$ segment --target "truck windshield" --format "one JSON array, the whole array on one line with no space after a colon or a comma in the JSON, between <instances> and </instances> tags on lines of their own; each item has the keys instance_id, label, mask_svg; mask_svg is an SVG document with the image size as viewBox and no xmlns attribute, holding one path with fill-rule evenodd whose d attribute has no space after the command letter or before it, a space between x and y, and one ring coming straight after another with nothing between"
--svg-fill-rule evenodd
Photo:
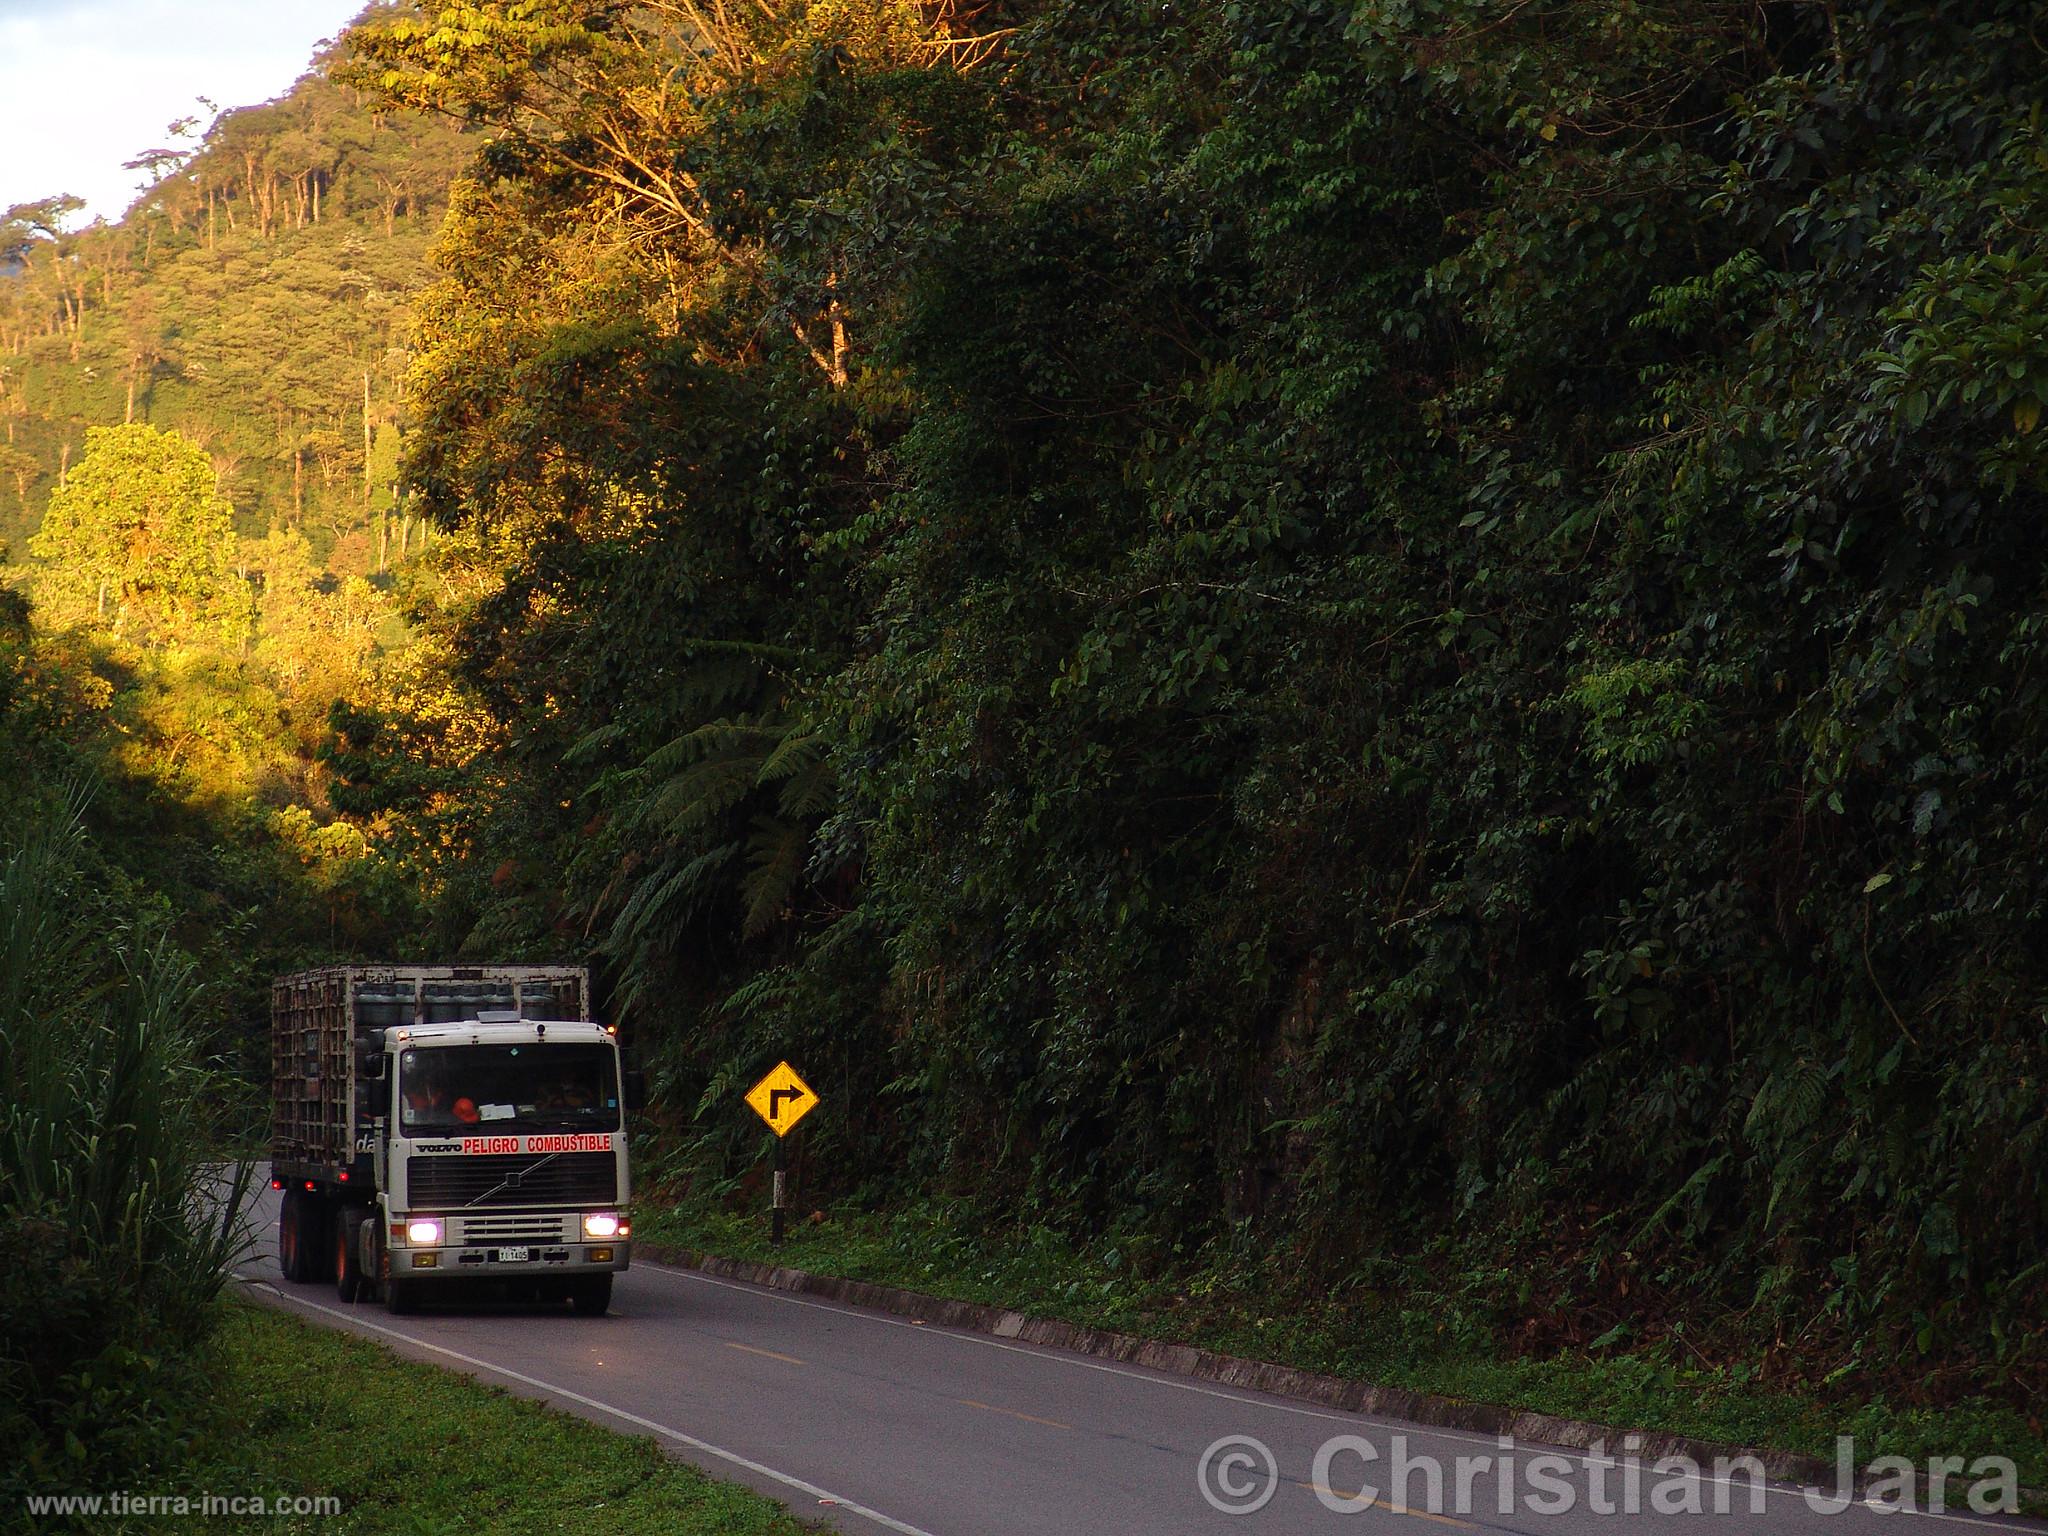
<instances>
[{"instance_id":1,"label":"truck windshield","mask_svg":"<svg viewBox=\"0 0 2048 1536\"><path fill-rule=\"evenodd\" d=\"M398 1088L401 1124L405 1127L460 1132L470 1129L612 1131L620 1127L618 1087L613 1051L601 1044L513 1044L412 1048L401 1052Z\"/></svg>"}]
</instances>

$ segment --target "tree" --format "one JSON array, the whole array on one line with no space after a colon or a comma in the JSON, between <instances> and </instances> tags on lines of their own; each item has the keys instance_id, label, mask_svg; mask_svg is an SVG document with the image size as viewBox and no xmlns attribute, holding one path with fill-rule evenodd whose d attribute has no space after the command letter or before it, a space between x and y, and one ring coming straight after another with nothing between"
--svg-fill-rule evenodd
<instances>
[{"instance_id":1,"label":"tree","mask_svg":"<svg viewBox=\"0 0 2048 1536\"><path fill-rule=\"evenodd\" d=\"M27 264L31 252L37 245L58 240L64 221L85 206L83 200L75 196L63 194L37 201L15 205L0 214L0 268Z\"/></svg>"},{"instance_id":2,"label":"tree","mask_svg":"<svg viewBox=\"0 0 2048 1536\"><path fill-rule=\"evenodd\" d=\"M314 561L308 541L298 530L273 527L265 539L243 544L246 568L261 579L260 634L252 650L252 661L267 671L274 686L305 720L323 719L329 703L356 684L375 647L375 630L385 611L376 593L360 575L332 582Z\"/></svg>"},{"instance_id":3,"label":"tree","mask_svg":"<svg viewBox=\"0 0 2048 1536\"><path fill-rule=\"evenodd\" d=\"M29 487L42 473L40 464L34 456L10 445L0 445L0 475L13 484L18 505L26 506Z\"/></svg>"},{"instance_id":4,"label":"tree","mask_svg":"<svg viewBox=\"0 0 2048 1536\"><path fill-rule=\"evenodd\" d=\"M212 464L203 449L181 435L141 424L89 429L84 457L52 496L41 529L30 542L30 553L49 567L44 576L54 595L90 605L95 621L111 619L117 632L131 625L146 637L173 643L207 639L235 648L247 637L250 604L245 584L236 575L232 506L216 491Z\"/></svg>"}]
</instances>

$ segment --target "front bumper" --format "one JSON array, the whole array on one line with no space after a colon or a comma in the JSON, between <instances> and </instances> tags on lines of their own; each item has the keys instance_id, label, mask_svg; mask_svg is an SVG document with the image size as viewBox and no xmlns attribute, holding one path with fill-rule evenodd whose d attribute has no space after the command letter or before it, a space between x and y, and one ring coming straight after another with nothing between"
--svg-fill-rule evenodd
<instances>
[{"instance_id":1,"label":"front bumper","mask_svg":"<svg viewBox=\"0 0 2048 1536\"><path fill-rule=\"evenodd\" d=\"M590 1237L582 1231L582 1210L417 1212L417 1216L439 1220L444 1230L440 1244L416 1245L399 1241L408 1217L391 1218L390 1266L392 1274L409 1277L459 1276L522 1279L613 1273L627 1269L630 1258L630 1232L602 1240Z\"/></svg>"},{"instance_id":2,"label":"front bumper","mask_svg":"<svg viewBox=\"0 0 2048 1536\"><path fill-rule=\"evenodd\" d=\"M622 1272L629 1268L631 1240L601 1242L464 1245L433 1248L396 1248L389 1253L391 1273L409 1278L461 1277L544 1278L551 1276Z\"/></svg>"}]
</instances>

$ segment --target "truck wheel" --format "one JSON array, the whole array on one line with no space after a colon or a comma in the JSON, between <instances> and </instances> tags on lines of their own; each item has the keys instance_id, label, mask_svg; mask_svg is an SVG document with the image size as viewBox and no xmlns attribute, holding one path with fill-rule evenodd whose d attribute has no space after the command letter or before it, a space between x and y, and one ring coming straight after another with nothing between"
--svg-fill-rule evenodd
<instances>
[{"instance_id":1,"label":"truck wheel","mask_svg":"<svg viewBox=\"0 0 2048 1536\"><path fill-rule=\"evenodd\" d=\"M319 1194L302 1190L299 1194L299 1215L295 1225L299 1273L292 1278L301 1283L321 1283L330 1271L329 1242L332 1226L328 1200Z\"/></svg>"},{"instance_id":2,"label":"truck wheel","mask_svg":"<svg viewBox=\"0 0 2048 1536\"><path fill-rule=\"evenodd\" d=\"M382 1283L383 1301L386 1311L393 1315L410 1315L418 1310L418 1282L388 1276Z\"/></svg>"},{"instance_id":3,"label":"truck wheel","mask_svg":"<svg viewBox=\"0 0 2048 1536\"><path fill-rule=\"evenodd\" d=\"M354 1303L361 1298L366 1287L359 1262L358 1240L362 1219L361 1213L343 1209L337 1213L333 1237L335 1282L338 1298L345 1303Z\"/></svg>"},{"instance_id":4,"label":"truck wheel","mask_svg":"<svg viewBox=\"0 0 2048 1536\"><path fill-rule=\"evenodd\" d=\"M298 1283L305 1279L301 1238L303 1205L301 1191L289 1189L283 1193L278 1224L278 1256L281 1275L287 1282Z\"/></svg>"},{"instance_id":5,"label":"truck wheel","mask_svg":"<svg viewBox=\"0 0 2048 1536\"><path fill-rule=\"evenodd\" d=\"M612 1297L613 1277L609 1272L601 1275L579 1279L573 1282L570 1297L576 1314L586 1316L602 1316L608 1311Z\"/></svg>"}]
</instances>

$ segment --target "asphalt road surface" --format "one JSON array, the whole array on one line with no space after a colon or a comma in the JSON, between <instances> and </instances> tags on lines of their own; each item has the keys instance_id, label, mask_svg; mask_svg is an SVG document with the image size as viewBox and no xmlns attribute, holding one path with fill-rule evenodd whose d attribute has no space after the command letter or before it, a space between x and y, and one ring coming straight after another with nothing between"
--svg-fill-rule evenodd
<instances>
[{"instance_id":1,"label":"asphalt road surface","mask_svg":"<svg viewBox=\"0 0 2048 1536\"><path fill-rule=\"evenodd\" d=\"M1814 1510L1801 1490L1772 1484L1753 1513L1749 1480L1668 1474L1621 1456L1601 1467L1570 1451L1538 1473L1545 1446L1515 1445L1504 1513L1494 1439L1353 1415L638 1262L618 1280L611 1316L581 1319L563 1308L459 1300L396 1319L374 1304L341 1305L331 1285L287 1285L275 1264L276 1196L265 1187L252 1219L256 1245L239 1272L251 1296L629 1433L654 1436L680 1459L783 1500L797 1515L864 1536L1188 1536L1188 1532L1262 1536L1346 1532L1421 1536L1430 1529L1528 1533L1533 1536L1642 1530L1937 1536L1979 1529L2048 1531L2048 1524L1972 1514L1958 1493L1949 1515L1884 1513L1854 1504L1835 1515ZM1397 1438L1411 1462L1434 1460L1443 1480L1442 1497L1430 1499L1426 1471L1408 1473L1408 1510L1390 1508ZM1223 1514L1197 1484L1206 1452L1228 1437L1250 1437L1209 1455L1208 1483L1220 1500L1264 1501L1253 1514ZM1369 1482L1380 1501L1339 1514L1324 1499L1354 1503ZM1458 1498L1461 1457L1469 1493ZM1319 1472L1319 1449L1337 1443Z\"/></svg>"}]
</instances>

